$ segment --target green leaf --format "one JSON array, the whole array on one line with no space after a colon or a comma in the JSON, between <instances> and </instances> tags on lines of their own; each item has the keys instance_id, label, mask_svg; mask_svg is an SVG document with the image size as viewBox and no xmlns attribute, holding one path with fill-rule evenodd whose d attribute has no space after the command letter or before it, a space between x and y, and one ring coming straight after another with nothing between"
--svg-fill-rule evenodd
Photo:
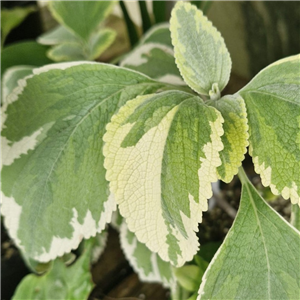
<instances>
[{"instance_id":1,"label":"green leaf","mask_svg":"<svg viewBox=\"0 0 300 300\"><path fill-rule=\"evenodd\" d=\"M16 66L10 68L6 70L2 78L2 104L6 105L7 101L6 102L7 97L13 90L15 88L18 86L18 80L22 79L28 75L32 74L32 69L35 67L31 66Z\"/></svg>"},{"instance_id":2,"label":"green leaf","mask_svg":"<svg viewBox=\"0 0 300 300\"><path fill-rule=\"evenodd\" d=\"M47 50L49 49L47 46L41 45L35 42L21 42L13 44L6 47L2 50L1 57L1 77L7 69L14 66L25 65L38 66L42 66L48 64L52 62L46 55Z\"/></svg>"},{"instance_id":3,"label":"green leaf","mask_svg":"<svg viewBox=\"0 0 300 300\"><path fill-rule=\"evenodd\" d=\"M94 286L90 270L90 254L92 243L90 243L78 260L74 264L67 268L61 259L56 259L53 264L52 268L45 276L39 276L32 274L28 275L22 280L13 296L12 300L19 300L23 299L25 300L32 299L41 300L50 299L73 300L78 300L87 299Z\"/></svg>"},{"instance_id":4,"label":"green leaf","mask_svg":"<svg viewBox=\"0 0 300 300\"><path fill-rule=\"evenodd\" d=\"M144 244L139 242L136 237L135 234L129 231L124 219L120 228L120 236L121 246L126 257L129 262L142 281L151 282L157 282L162 283L164 287L171 288L171 290L175 290L176 283L175 278L173 272L173 268L170 263L163 261L157 254L150 251Z\"/></svg>"},{"instance_id":5,"label":"green leaf","mask_svg":"<svg viewBox=\"0 0 300 300\"><path fill-rule=\"evenodd\" d=\"M185 266L175 269L175 275L177 280L182 287L187 290L192 292L196 291L199 287L204 272L199 266L195 265L185 265Z\"/></svg>"},{"instance_id":6,"label":"green leaf","mask_svg":"<svg viewBox=\"0 0 300 300\"><path fill-rule=\"evenodd\" d=\"M299 271L300 269L300 256L299 252L300 238L300 233L288 223L263 200L244 174L242 170L239 174L243 184L240 208L233 225L212 261L203 277L203 280L199 290L199 295L198 299L252 299L299 299L300 281Z\"/></svg>"},{"instance_id":7,"label":"green leaf","mask_svg":"<svg viewBox=\"0 0 300 300\"><path fill-rule=\"evenodd\" d=\"M30 13L31 13L37 10L34 6L28 6L26 7L15 7L11 9L1 8L1 45L3 45L6 38L10 31L22 23Z\"/></svg>"},{"instance_id":8,"label":"green leaf","mask_svg":"<svg viewBox=\"0 0 300 300\"><path fill-rule=\"evenodd\" d=\"M83 52L82 45L79 43L63 43L53 47L49 50L47 54L49 58L56 62L69 61L75 61L86 60L86 57Z\"/></svg>"},{"instance_id":9,"label":"green leaf","mask_svg":"<svg viewBox=\"0 0 300 300\"><path fill-rule=\"evenodd\" d=\"M45 33L38 37L37 41L41 44L46 45L54 45L62 43L77 43L80 39L69 30L65 27L61 25L58 25L58 26L51 30Z\"/></svg>"},{"instance_id":10,"label":"green leaf","mask_svg":"<svg viewBox=\"0 0 300 300\"><path fill-rule=\"evenodd\" d=\"M223 148L220 137L223 133L222 125L223 119L220 113L212 107L206 106L201 98L184 92L176 91L167 91L156 95L150 95L139 97L127 103L111 121L107 126L107 131L104 137L105 144L104 149L105 165L111 190L119 206L120 212L126 220L129 230L135 233L139 241L146 244L149 249L159 254L163 260L169 261L176 266L181 266L186 261L192 259L198 248L198 242L195 233L202 218L202 211L207 210L207 199L212 196L211 183L217 180L216 168L220 165L219 151Z\"/></svg>"},{"instance_id":11,"label":"green leaf","mask_svg":"<svg viewBox=\"0 0 300 300\"><path fill-rule=\"evenodd\" d=\"M212 99L218 98L220 92L226 85L229 79L231 67L231 60L227 49L223 39L220 34L208 19L204 16L202 12L189 3L180 2L176 3L175 7L172 12L172 16L170 22L170 26L172 41L174 47L176 62L182 76L186 82L192 89L201 94L210 95Z\"/></svg>"},{"instance_id":12,"label":"green leaf","mask_svg":"<svg viewBox=\"0 0 300 300\"><path fill-rule=\"evenodd\" d=\"M116 1L52 1L49 5L50 10L55 19L61 24L65 26L75 34L83 39L83 40L88 41L92 33L96 30L98 26L105 18L111 11Z\"/></svg>"},{"instance_id":13,"label":"green leaf","mask_svg":"<svg viewBox=\"0 0 300 300\"><path fill-rule=\"evenodd\" d=\"M295 204L296 205L292 205L291 212L291 223L296 229L300 230L300 210L299 206Z\"/></svg>"},{"instance_id":14,"label":"green leaf","mask_svg":"<svg viewBox=\"0 0 300 300\"><path fill-rule=\"evenodd\" d=\"M240 167L244 158L245 153L247 152L248 140L248 133L247 114L244 100L238 95L227 95L219 100L210 102L214 107L220 111L225 121L223 126L224 130L224 134L222 137L222 142L224 145L224 149L220 153L222 164L218 168L218 175L221 180L228 183L232 180L233 176L238 173L238 167Z\"/></svg>"},{"instance_id":15,"label":"green leaf","mask_svg":"<svg viewBox=\"0 0 300 300\"><path fill-rule=\"evenodd\" d=\"M165 23L161 24L152 26L150 30L146 33L142 39L141 38L140 44L152 43L156 43L167 46L172 48L171 36L170 35L169 23Z\"/></svg>"},{"instance_id":16,"label":"green leaf","mask_svg":"<svg viewBox=\"0 0 300 300\"><path fill-rule=\"evenodd\" d=\"M249 151L254 161L255 171L261 175L263 186L270 186L272 193L276 195L280 194L286 199L290 198L293 204L298 203L300 206L300 178L299 174L300 166L300 82L299 78L300 62L300 55L296 55L278 61L272 64L263 70L246 86L238 93L244 98L247 110L249 129Z\"/></svg>"},{"instance_id":17,"label":"green leaf","mask_svg":"<svg viewBox=\"0 0 300 300\"><path fill-rule=\"evenodd\" d=\"M102 152L103 143L102 138L106 124L114 113L127 101L141 94L154 92L166 86L136 72L104 64L79 62L50 65L33 71L35 75L19 82L19 86L10 97L11 103L4 112L7 116L2 132L2 190L4 194L1 209L10 235L18 246L31 257L39 261L48 261L77 247L82 238L87 238L103 230L106 223L110 221L112 212L115 208L113 197L109 197L108 183L105 178L104 159Z\"/></svg>"},{"instance_id":18,"label":"green leaf","mask_svg":"<svg viewBox=\"0 0 300 300\"><path fill-rule=\"evenodd\" d=\"M148 43L137 47L121 62L121 66L135 70L145 74L152 78L165 82L175 84L185 84L182 80L179 72L176 66L175 61L173 54L173 50L167 46L156 43Z\"/></svg>"},{"instance_id":19,"label":"green leaf","mask_svg":"<svg viewBox=\"0 0 300 300\"><path fill-rule=\"evenodd\" d=\"M116 37L116 33L114 30L108 29L99 30L96 34L91 37L90 44L90 52L88 56L88 60L93 60L97 58L112 44Z\"/></svg>"}]
</instances>

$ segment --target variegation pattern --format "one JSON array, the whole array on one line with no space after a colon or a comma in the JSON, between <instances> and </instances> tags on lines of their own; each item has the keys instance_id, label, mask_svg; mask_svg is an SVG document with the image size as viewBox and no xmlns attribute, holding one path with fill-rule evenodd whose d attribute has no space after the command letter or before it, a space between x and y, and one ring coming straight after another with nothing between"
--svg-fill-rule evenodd
<instances>
[{"instance_id":1,"label":"variegation pattern","mask_svg":"<svg viewBox=\"0 0 300 300\"><path fill-rule=\"evenodd\" d=\"M217 169L219 178L225 182L229 182L232 180L233 176L237 174L238 170L242 163L244 156L247 151L248 141L248 125L247 114L244 100L238 95L228 95L217 101L212 101L210 104L220 111L225 121L223 125L224 130L224 134L222 137L222 142L225 148L220 152L220 156L222 163Z\"/></svg>"},{"instance_id":2,"label":"variegation pattern","mask_svg":"<svg viewBox=\"0 0 300 300\"><path fill-rule=\"evenodd\" d=\"M126 257L135 271L139 276L142 281L151 282L157 282L162 283L166 287L175 290L176 285L176 281L173 272L173 268L171 264L162 260L157 254L152 252L143 244L139 242L133 233L129 231L124 220L120 229L120 236L121 246Z\"/></svg>"},{"instance_id":3,"label":"variegation pattern","mask_svg":"<svg viewBox=\"0 0 300 300\"><path fill-rule=\"evenodd\" d=\"M150 95L139 97L125 105L107 126L107 131L103 138L106 143L104 147L105 165L111 190L114 194L121 213L126 220L129 230L134 232L139 241L146 244L149 249L159 254L163 260L169 261L176 266L180 266L186 261L191 260L198 248L198 242L195 233L202 218L202 212L207 210L207 199L211 197L211 182L217 180L216 168L221 164L219 153L223 148L220 137L223 133L222 123L223 119L220 113L212 107L206 106L200 98L183 92L175 91L170 91L155 95Z\"/></svg>"},{"instance_id":4,"label":"variegation pattern","mask_svg":"<svg viewBox=\"0 0 300 300\"><path fill-rule=\"evenodd\" d=\"M231 60L227 49L223 39L220 34L208 19L204 16L202 12L189 3L178 1L175 7L172 11L172 16L170 22L171 35L175 53L176 63L185 81L192 89L201 94L209 95L213 98L219 98L219 93L226 85L229 79L231 68Z\"/></svg>"},{"instance_id":5,"label":"variegation pattern","mask_svg":"<svg viewBox=\"0 0 300 300\"><path fill-rule=\"evenodd\" d=\"M269 186L274 194L280 194L286 199L290 198L292 202L300 204L300 105L300 55L296 55L276 62L263 70L244 88L239 92L245 100L248 115L250 152L253 160L256 172L260 174L264 185Z\"/></svg>"},{"instance_id":6,"label":"variegation pattern","mask_svg":"<svg viewBox=\"0 0 300 300\"><path fill-rule=\"evenodd\" d=\"M161 88L162 84L154 82L139 73L112 66L94 63L78 62L52 65L35 70L26 80L19 81L19 85L9 97L9 104L5 111L7 117L2 130L2 161L3 165L1 177L2 181L2 213L5 217L4 221L10 235L28 256L39 261L48 261L77 247L82 238L89 238L104 229L106 223L110 221L115 205L113 197L109 197L108 183L105 179L102 150L103 144L102 137L107 123L116 110L128 100L147 92L153 92Z\"/></svg>"}]
</instances>

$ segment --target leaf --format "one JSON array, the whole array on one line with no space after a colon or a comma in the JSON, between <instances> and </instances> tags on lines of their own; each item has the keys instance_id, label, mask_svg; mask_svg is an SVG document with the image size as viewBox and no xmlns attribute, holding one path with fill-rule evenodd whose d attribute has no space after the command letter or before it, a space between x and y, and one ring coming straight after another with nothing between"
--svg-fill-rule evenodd
<instances>
[{"instance_id":1,"label":"leaf","mask_svg":"<svg viewBox=\"0 0 300 300\"><path fill-rule=\"evenodd\" d=\"M157 282L162 283L164 287L171 288L171 290L175 290L176 283L171 264L162 260L157 254L150 251L144 244L139 242L133 233L129 231L124 219L120 228L120 236L121 246L126 257L130 264L138 275L141 280L147 282Z\"/></svg>"},{"instance_id":2,"label":"leaf","mask_svg":"<svg viewBox=\"0 0 300 300\"><path fill-rule=\"evenodd\" d=\"M139 44L156 43L167 46L172 48L171 36L170 35L169 23L165 23L161 24L152 26L150 30L144 35Z\"/></svg>"},{"instance_id":3,"label":"leaf","mask_svg":"<svg viewBox=\"0 0 300 300\"><path fill-rule=\"evenodd\" d=\"M137 47L121 62L121 66L135 70L145 74L154 79L161 80L159 81L175 84L185 84L182 80L179 72L176 66L175 61L173 54L173 50L167 46L155 43L148 43Z\"/></svg>"},{"instance_id":4,"label":"leaf","mask_svg":"<svg viewBox=\"0 0 300 300\"><path fill-rule=\"evenodd\" d=\"M41 300L48 299L80 300L87 299L94 286L90 270L90 255L92 243L90 241L90 245L86 248L84 252L76 262L69 267L66 267L63 261L59 259L56 259L53 264L52 268L48 273L43 276L39 276L32 274L26 276L18 286L12 300L31 299Z\"/></svg>"},{"instance_id":5,"label":"leaf","mask_svg":"<svg viewBox=\"0 0 300 300\"><path fill-rule=\"evenodd\" d=\"M244 100L238 95L228 95L216 101L212 101L210 104L220 111L225 121L223 125L224 130L224 134L222 137L222 142L224 145L224 149L220 152L220 156L222 163L217 169L219 178L223 181L229 183L232 179L238 172L238 167L240 167L244 158L245 153L247 152L248 140L248 133L247 114Z\"/></svg>"},{"instance_id":6,"label":"leaf","mask_svg":"<svg viewBox=\"0 0 300 300\"><path fill-rule=\"evenodd\" d=\"M105 230L103 230L103 231L95 236L93 246L91 250L91 260L90 258L91 264L92 264L96 263L101 255L105 249L107 241L108 236L108 232ZM85 239L85 243L87 243L90 241L86 240Z\"/></svg>"},{"instance_id":7,"label":"leaf","mask_svg":"<svg viewBox=\"0 0 300 300\"><path fill-rule=\"evenodd\" d=\"M85 60L86 58L83 52L82 45L78 43L63 43L58 45L51 48L47 53L48 57L54 61L56 62L71 61L76 61Z\"/></svg>"},{"instance_id":8,"label":"leaf","mask_svg":"<svg viewBox=\"0 0 300 300\"><path fill-rule=\"evenodd\" d=\"M35 67L31 66L16 66L10 68L6 70L2 78L2 99L1 103L6 105L6 100L8 95L12 92L14 88L18 86L18 80L22 79L28 75L32 74L32 69Z\"/></svg>"},{"instance_id":9,"label":"leaf","mask_svg":"<svg viewBox=\"0 0 300 300\"><path fill-rule=\"evenodd\" d=\"M83 39L83 40L88 41L92 33L111 11L116 1L50 1L49 6L50 10L54 18L61 24L65 26L75 34Z\"/></svg>"},{"instance_id":10,"label":"leaf","mask_svg":"<svg viewBox=\"0 0 300 300\"><path fill-rule=\"evenodd\" d=\"M108 29L102 29L92 36L90 43L90 52L91 52L88 57L89 60L93 60L97 58L112 44L116 37L116 33L114 30Z\"/></svg>"},{"instance_id":11,"label":"leaf","mask_svg":"<svg viewBox=\"0 0 300 300\"><path fill-rule=\"evenodd\" d=\"M220 92L226 85L229 79L231 67L231 60L227 49L223 39L220 34L208 19L204 16L202 12L189 3L185 3L181 1L177 2L172 12L172 16L170 22L170 26L172 41L174 48L176 62L181 74L185 81L192 89L201 94L210 95L211 99L218 98Z\"/></svg>"},{"instance_id":12,"label":"leaf","mask_svg":"<svg viewBox=\"0 0 300 300\"><path fill-rule=\"evenodd\" d=\"M300 237L300 233L288 223L263 200L244 174L241 170L240 176L243 184L241 202L239 211L233 225L212 261L203 277L202 283L199 290L199 295L198 299L252 299L299 299L300 281L299 271L300 269L300 257L299 253Z\"/></svg>"},{"instance_id":13,"label":"leaf","mask_svg":"<svg viewBox=\"0 0 300 300\"><path fill-rule=\"evenodd\" d=\"M300 63L300 55L296 55L278 61L272 64L263 70L246 86L238 93L244 98L247 110L249 129L249 151L254 161L255 171L261 175L263 186L270 186L272 193L276 195L280 194L286 199L290 198L293 204L298 203L300 206L300 178L299 174L300 166L300 85L299 77Z\"/></svg>"},{"instance_id":14,"label":"leaf","mask_svg":"<svg viewBox=\"0 0 300 300\"><path fill-rule=\"evenodd\" d=\"M107 126L107 131L103 138L105 142L104 148L106 175L110 183L110 188L119 206L120 213L126 220L129 230L135 233L139 241L145 244L150 250L159 254L163 260L169 261L176 266L181 266L186 261L192 259L198 248L198 242L195 233L198 229L198 224L201 220L203 211L207 210L207 199L211 197L211 182L217 181L216 167L220 165L219 151L223 148L220 137L223 133L222 125L223 119L220 113L215 109L204 104L201 98L184 92L176 91L168 91L155 95L150 95L139 97L127 103L111 121Z\"/></svg>"},{"instance_id":15,"label":"leaf","mask_svg":"<svg viewBox=\"0 0 300 300\"><path fill-rule=\"evenodd\" d=\"M77 43L80 39L69 30L65 27L61 25L58 25L53 29L45 33L38 37L37 41L41 44L46 45L54 45L62 43Z\"/></svg>"},{"instance_id":16,"label":"leaf","mask_svg":"<svg viewBox=\"0 0 300 300\"><path fill-rule=\"evenodd\" d=\"M175 273L176 277L177 280L182 287L188 291L189 291L193 292L197 290L201 282L201 278L204 272L199 266L195 265L185 265L185 266L175 269Z\"/></svg>"},{"instance_id":17,"label":"leaf","mask_svg":"<svg viewBox=\"0 0 300 300\"><path fill-rule=\"evenodd\" d=\"M167 86L151 80L141 74L128 70L103 64L77 62L51 65L35 70L32 77L19 81L19 86L10 97L12 102L6 109L7 118L2 131L2 147L8 155L2 158L2 185L3 197L2 210L9 233L17 245L31 258L45 262L63 254L77 247L82 238L87 238L103 230L106 223L110 221L112 212L115 208L113 197L109 197L108 183L105 179L104 158L102 154L103 143L102 138L106 124L114 113L128 100L140 94L155 92Z\"/></svg>"},{"instance_id":18,"label":"leaf","mask_svg":"<svg viewBox=\"0 0 300 300\"><path fill-rule=\"evenodd\" d=\"M10 31L22 23L30 13L31 13L37 10L34 6L28 6L26 7L15 7L11 9L5 9L3 6L1 9L1 45L3 45L6 38Z\"/></svg>"}]
</instances>

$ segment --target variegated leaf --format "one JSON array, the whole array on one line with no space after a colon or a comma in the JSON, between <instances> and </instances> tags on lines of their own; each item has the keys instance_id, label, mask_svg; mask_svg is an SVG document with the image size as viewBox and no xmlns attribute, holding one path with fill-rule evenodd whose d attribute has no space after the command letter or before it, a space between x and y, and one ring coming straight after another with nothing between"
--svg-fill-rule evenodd
<instances>
[{"instance_id":1,"label":"variegated leaf","mask_svg":"<svg viewBox=\"0 0 300 300\"><path fill-rule=\"evenodd\" d=\"M173 273L173 269L172 265L168 262L163 261L157 254L152 252L147 248L145 244L139 242L134 234L128 230L128 228L124 219L120 229L120 236L121 246L126 257L129 262L142 281L151 282L157 282L161 283L166 287L175 290L176 285L176 281L175 277Z\"/></svg>"},{"instance_id":2,"label":"variegated leaf","mask_svg":"<svg viewBox=\"0 0 300 300\"><path fill-rule=\"evenodd\" d=\"M48 261L77 247L81 240L94 235L104 229L106 223L110 221L112 212L115 208L113 197L109 197L108 183L105 179L102 150L103 145L102 136L105 131L105 126L112 116L127 100L132 99L141 94L154 92L164 86L136 72L104 64L77 62L51 65L35 70L33 75L24 80L19 81L19 85L10 96L10 104L5 111L7 118L2 131L2 189L4 195L2 199L2 210L9 233L19 247L30 257L40 261Z\"/></svg>"},{"instance_id":3,"label":"variegated leaf","mask_svg":"<svg viewBox=\"0 0 300 300\"><path fill-rule=\"evenodd\" d=\"M172 16L170 22L171 35L175 53L176 62L181 74L185 81L192 89L201 94L210 95L211 99L218 98L221 90L225 87L229 79L231 67L231 60L227 49L223 39L218 31L201 11L189 3L178 1L175 6L172 12Z\"/></svg>"},{"instance_id":4,"label":"variegated leaf","mask_svg":"<svg viewBox=\"0 0 300 300\"><path fill-rule=\"evenodd\" d=\"M222 137L222 142L224 145L224 149L220 152L220 156L222 163L217 169L219 178L225 182L230 182L234 175L238 174L238 167L241 166L245 154L247 150L248 142L248 133L247 114L244 100L238 95L228 95L216 101L212 101L211 104L220 111L224 119L223 129L224 127L224 134Z\"/></svg>"},{"instance_id":5,"label":"variegated leaf","mask_svg":"<svg viewBox=\"0 0 300 300\"><path fill-rule=\"evenodd\" d=\"M290 198L292 202L300 204L300 99L300 54L277 61L263 70L246 86L239 93L245 100L248 116L250 153L253 159L256 172L260 174L264 186L270 186L272 193L277 195L280 194L286 199Z\"/></svg>"},{"instance_id":6,"label":"variegated leaf","mask_svg":"<svg viewBox=\"0 0 300 300\"><path fill-rule=\"evenodd\" d=\"M249 181L243 171L239 171L239 175L243 183L241 201L238 213L232 227L228 233L223 243L215 255L203 276L198 298L200 300L208 299L212 300L227 299L242 299L246 300L261 299L271 300L276 299L288 300L295 299L299 299L300 293L300 254L299 250L300 240L300 233L294 228L276 212L262 199L256 190Z\"/></svg>"},{"instance_id":7,"label":"variegated leaf","mask_svg":"<svg viewBox=\"0 0 300 300\"><path fill-rule=\"evenodd\" d=\"M127 103L107 126L107 131L104 137L105 144L104 148L105 164L107 171L107 178L110 182L110 187L119 206L120 212L126 220L129 230L135 233L139 241L146 244L150 250L159 254L163 260L169 261L176 266L180 266L186 261L192 259L198 248L198 242L195 233L202 218L202 212L207 210L207 199L211 197L211 182L217 180L216 168L221 164L219 152L224 148L220 137L223 133L222 123L223 119L221 115L215 108L205 105L201 98L184 92L174 91L169 91L156 95L150 95L138 97L134 100Z\"/></svg>"}]
</instances>

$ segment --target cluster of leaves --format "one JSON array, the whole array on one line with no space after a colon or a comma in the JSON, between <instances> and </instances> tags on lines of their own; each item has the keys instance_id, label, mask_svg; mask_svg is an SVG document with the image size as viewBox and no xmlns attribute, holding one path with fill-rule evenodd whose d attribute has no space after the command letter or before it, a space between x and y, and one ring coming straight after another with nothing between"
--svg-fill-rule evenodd
<instances>
[{"instance_id":1,"label":"cluster of leaves","mask_svg":"<svg viewBox=\"0 0 300 300\"><path fill-rule=\"evenodd\" d=\"M264 69L246 86L234 95L221 96L221 92L228 82L231 69L231 59L223 39L220 34L200 11L188 3L178 2L173 10L170 23L171 39L167 24L154 27L121 63L121 67L91 62L75 62L52 65L33 70L21 68L10 70L4 78L5 94L3 109L2 152L3 157L2 180L3 203L2 210L9 233L26 257L42 262L47 262L76 248L81 241L102 232L116 210L121 214L116 225L120 232L121 244L128 259L143 280L159 281L172 290L173 299L186 299L190 295L179 296L177 282L193 294L191 299L296 299L299 295L299 232L267 205L250 182L240 166L248 145L256 170L261 176L263 184L293 203L299 205L300 168L299 55L280 60ZM197 256L199 245L196 233L204 211L208 209L207 200L212 196L211 183L217 180L230 182L237 172L243 185L240 208L232 228L211 262ZM93 28L85 32L87 39L66 21L56 32L56 38L68 28L86 41L91 41ZM47 276L51 278L63 268L63 264L56 260ZM85 268L90 261L83 255L71 268ZM64 18L63 4L51 5ZM24 72L29 75L14 88L16 81L24 76ZM195 264L182 266L194 259ZM77 5L89 5L93 2L83 2ZM44 281L31 275L32 280ZM191 274L190 281L185 274ZM63 297L76 297L71 294Z\"/></svg>"}]
</instances>

